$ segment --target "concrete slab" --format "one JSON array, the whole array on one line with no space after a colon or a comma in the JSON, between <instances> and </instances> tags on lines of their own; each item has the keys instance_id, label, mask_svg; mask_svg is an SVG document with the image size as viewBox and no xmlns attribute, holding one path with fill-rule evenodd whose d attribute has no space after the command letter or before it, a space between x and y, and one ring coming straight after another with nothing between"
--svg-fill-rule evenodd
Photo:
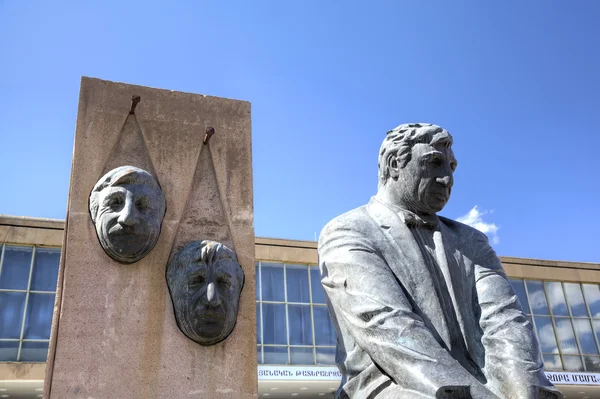
<instances>
[{"instance_id":1,"label":"concrete slab","mask_svg":"<svg viewBox=\"0 0 600 399\"><path fill-rule=\"evenodd\" d=\"M247 102L83 78L81 88L63 253L59 275L59 288L44 387L45 397L60 398L251 398L257 397L255 286L250 104ZM225 341L210 347L203 347L188 339L177 327L165 279L165 269L171 253L191 239L219 240L235 250L247 278L241 295L237 326ZM167 209L159 239L153 250L140 261L130 264L120 264L109 257L100 246L88 210L89 194L97 180L109 169L122 165L139 166L154 174L166 195ZM205 147L202 143L207 127L214 127L216 133ZM133 95L142 96L133 116L129 114Z\"/></svg>"}]
</instances>

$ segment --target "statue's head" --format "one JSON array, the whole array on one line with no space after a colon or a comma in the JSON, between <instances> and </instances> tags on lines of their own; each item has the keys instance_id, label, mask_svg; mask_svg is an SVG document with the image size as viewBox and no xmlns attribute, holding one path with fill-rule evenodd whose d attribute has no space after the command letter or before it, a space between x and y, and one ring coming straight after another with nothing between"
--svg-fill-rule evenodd
<instances>
[{"instance_id":1,"label":"statue's head","mask_svg":"<svg viewBox=\"0 0 600 399\"><path fill-rule=\"evenodd\" d=\"M131 166L123 166L114 169L105 174L95 185L90 195L89 204L90 215L95 227L100 244L108 255L119 262L131 263L139 260L152 250L159 238L162 222L166 208L166 203L164 194L155 178L145 170Z\"/></svg>"},{"instance_id":2,"label":"statue's head","mask_svg":"<svg viewBox=\"0 0 600 399\"><path fill-rule=\"evenodd\" d=\"M453 173L457 165L452 149L453 140L448 131L436 125L419 123L421 124L403 124L388 132L381 146L378 165L379 175L379 184L378 195L383 194L396 205L413 212L421 214L433 214L439 212L448 202L453 184Z\"/></svg>"},{"instance_id":3,"label":"statue's head","mask_svg":"<svg viewBox=\"0 0 600 399\"><path fill-rule=\"evenodd\" d=\"M244 281L244 273L233 251L220 243L214 241L204 240L191 242L174 255L167 268L167 282L172 300L177 324L183 333L192 340L202 345L213 345L225 339L232 331L236 322L240 295Z\"/></svg>"}]
</instances>

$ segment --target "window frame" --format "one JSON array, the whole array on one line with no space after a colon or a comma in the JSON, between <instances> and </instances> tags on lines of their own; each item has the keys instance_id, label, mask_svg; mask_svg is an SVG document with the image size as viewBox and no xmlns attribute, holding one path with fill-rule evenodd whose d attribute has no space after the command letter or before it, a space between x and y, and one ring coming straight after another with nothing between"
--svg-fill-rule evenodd
<instances>
[{"instance_id":1,"label":"window frame","mask_svg":"<svg viewBox=\"0 0 600 399\"><path fill-rule=\"evenodd\" d=\"M567 370L565 364L566 358L579 357L582 367L581 372L590 372L599 373L600 370L587 370L586 358L592 358L600 360L600 343L598 339L599 332L595 327L593 321L596 320L600 321L600 318L593 318L582 284L599 285L596 283L588 283L554 280L548 280L530 279L514 277L508 277L509 281L516 282L523 285L527 301L531 304L532 300L527 282L540 282L549 314L533 313L534 307L530 306L525 312L533 324L534 333L538 342L538 347L542 357L559 356L561 363L561 369L547 369L547 371L556 371L579 372L574 370ZM546 317L550 318L558 351L557 353L543 352L541 343L538 332L535 317ZM574 321L576 320L586 320L590 325L593 337L598 353L583 353L581 343ZM562 344L558 334L557 321L569 319L577 349L577 353L563 353ZM547 283L559 283L564 297L568 315L555 315L553 309L553 302L551 302L547 287ZM574 316L569 302L569 298L565 284L577 284L579 288L587 314L586 316Z\"/></svg>"},{"instance_id":2,"label":"window frame","mask_svg":"<svg viewBox=\"0 0 600 399\"><path fill-rule=\"evenodd\" d=\"M316 345L317 341L315 335L315 319L314 308L315 306L327 308L327 303L313 303L313 285L311 279L311 271L319 265L299 262L289 262L269 260L256 260L255 262L256 278L256 289L259 294L255 304L259 304L260 314L257 314L257 326L260 330L260 336L257 336L257 355L259 364L274 364L272 363L265 363L265 352L262 348L269 347L274 347L287 348L287 361L286 365L308 365L313 366L317 365L324 366L317 362L317 349L324 348L335 349L336 345ZM287 334L286 345L278 344L267 344L264 340L264 317L263 304L280 304L285 306L285 315ZM312 336L312 345L296 345L290 343L290 323L289 306L297 305L308 306L310 310L310 329ZM262 267L263 263L272 265L277 264L283 268L283 277L284 297L284 301L263 300L263 295ZM288 300L288 283L287 279L288 275L287 271L288 265L297 269L299 265L305 267L308 278L308 283L309 297L308 302L297 302ZM292 363L292 348L311 348L313 361L311 364L296 364Z\"/></svg>"},{"instance_id":3,"label":"window frame","mask_svg":"<svg viewBox=\"0 0 600 399\"><path fill-rule=\"evenodd\" d=\"M7 243L0 243L1 248L0 261L0 277L2 274L2 270L4 266L5 253L6 247L18 247L22 248L26 247L32 249L31 258L29 268L28 280L26 289L20 289L0 288L0 292L12 292L25 293L25 298L19 336L19 338L4 338L0 337L0 342L18 342L18 346L16 360L0 360L0 363L16 362L23 363L45 363L47 359L35 361L25 361L21 360L23 347L23 343L34 342L41 342L49 344L51 338L45 339L38 339L24 338L29 305L30 294L54 295L54 305L55 305L57 289L53 291L39 290L32 290L31 287L36 256L38 249L49 249L58 250L59 255L59 270L60 268L60 256L62 256L62 248L55 246L33 245L27 245ZM51 323L54 316L52 313L51 319ZM55 306L52 306L54 311Z\"/></svg>"}]
</instances>

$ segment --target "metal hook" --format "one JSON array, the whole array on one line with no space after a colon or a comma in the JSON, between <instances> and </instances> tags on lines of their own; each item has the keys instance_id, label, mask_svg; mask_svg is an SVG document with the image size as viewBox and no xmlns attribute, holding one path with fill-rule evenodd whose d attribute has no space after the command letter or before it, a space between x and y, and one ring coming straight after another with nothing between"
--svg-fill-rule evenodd
<instances>
[{"instance_id":1,"label":"metal hook","mask_svg":"<svg viewBox=\"0 0 600 399\"><path fill-rule=\"evenodd\" d=\"M203 140L203 144L207 146L208 142L215 132L215 129L212 127L208 127L206 130L205 136Z\"/></svg>"},{"instance_id":2,"label":"metal hook","mask_svg":"<svg viewBox=\"0 0 600 399\"><path fill-rule=\"evenodd\" d=\"M138 95L133 95L132 98L132 102L129 114L133 114L135 113L135 109L137 105L141 100L141 97Z\"/></svg>"}]
</instances>

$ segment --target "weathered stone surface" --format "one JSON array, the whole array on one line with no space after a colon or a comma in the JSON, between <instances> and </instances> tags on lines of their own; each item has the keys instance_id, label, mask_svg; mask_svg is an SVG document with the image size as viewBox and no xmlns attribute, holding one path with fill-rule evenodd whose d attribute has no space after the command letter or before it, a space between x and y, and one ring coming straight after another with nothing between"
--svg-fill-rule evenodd
<instances>
[{"instance_id":1,"label":"weathered stone surface","mask_svg":"<svg viewBox=\"0 0 600 399\"><path fill-rule=\"evenodd\" d=\"M144 257L155 245L159 236L166 206L165 197L157 181L148 171L132 166L121 166L110 171L100 178L92 190L89 201L90 211L90 216L95 226L99 242L107 254L115 260L126 263L133 263Z\"/></svg>"},{"instance_id":2,"label":"weathered stone surface","mask_svg":"<svg viewBox=\"0 0 600 399\"><path fill-rule=\"evenodd\" d=\"M244 281L244 273L233 251L220 243L213 241L206 240L189 243L174 256L167 268L167 281L174 308L175 316L178 326L187 337L202 345L213 345L225 339L232 331L236 323L239 301L239 297Z\"/></svg>"},{"instance_id":3,"label":"weathered stone surface","mask_svg":"<svg viewBox=\"0 0 600 399\"><path fill-rule=\"evenodd\" d=\"M45 398L256 398L257 391L253 208L250 121L250 105L246 102L83 78L78 112L69 200L56 306L45 380ZM165 278L166 268L171 256L187 243L201 239L221 241L234 251L247 278L240 295L237 323L227 339L213 346L201 346L186 337L178 328ZM125 265L107 256L100 244L88 210L90 193L100 177L115 167L130 165L146 170L156 178L165 195L166 209L160 234L153 250L137 262ZM221 215L218 232L212 226L185 222L192 193L202 189L201 179L213 179L219 193L212 212ZM207 127L214 127L215 133L206 146L202 144ZM129 113L134 94L142 97L133 114ZM201 170L198 164L209 165L213 170ZM194 194L195 202L209 198ZM133 152L131 146L146 147Z\"/></svg>"},{"instance_id":4,"label":"weathered stone surface","mask_svg":"<svg viewBox=\"0 0 600 399\"><path fill-rule=\"evenodd\" d=\"M329 307L338 335L338 365L344 377L337 397L418 398L517 398L562 397L545 376L532 325L524 313L495 253L484 234L468 226L436 215L447 204L453 184L453 173L457 165L452 149L453 139L446 130L431 124L406 124L389 131L380 150L378 191L368 204L348 212L332 220L322 231L319 242L321 281L329 301Z\"/></svg>"}]
</instances>

